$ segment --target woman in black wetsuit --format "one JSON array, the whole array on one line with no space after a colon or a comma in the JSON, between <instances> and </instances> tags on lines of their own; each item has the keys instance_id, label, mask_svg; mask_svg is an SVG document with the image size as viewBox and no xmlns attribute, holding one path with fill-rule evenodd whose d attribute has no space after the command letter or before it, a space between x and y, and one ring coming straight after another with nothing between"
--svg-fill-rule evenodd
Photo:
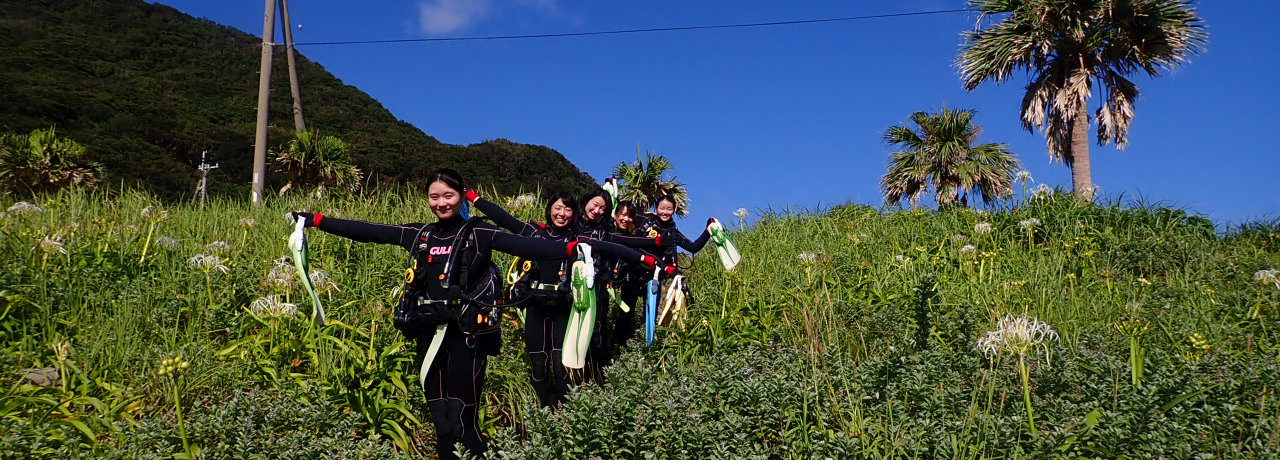
<instances>
[{"instance_id":1,"label":"woman in black wetsuit","mask_svg":"<svg viewBox=\"0 0 1280 460\"><path fill-rule=\"evenodd\" d=\"M639 312L643 311L643 295L646 282L652 278L653 270L623 259L615 259L606 270L609 277L609 286L618 292L620 301L629 306L628 310L620 312L610 330L610 356L615 357L631 338L635 337L639 326ZM614 213L612 233L628 236L636 236L638 230L634 223L638 217L638 210L632 201L620 201Z\"/></svg>"},{"instance_id":2,"label":"woman in black wetsuit","mask_svg":"<svg viewBox=\"0 0 1280 460\"><path fill-rule=\"evenodd\" d=\"M562 364L562 348L572 300L569 294L569 264L561 258L530 258L537 266L530 274L528 288L532 290L532 299L527 303L525 322L525 344L531 367L531 383L543 407L554 407L564 402L570 381L567 370ZM559 242L577 241L581 238L593 238L609 241L609 234L588 231L583 233L578 209L572 196L564 192L553 194L549 200L543 216L547 223L525 222L513 216L496 204L471 192L466 196L477 208L501 227L519 235ZM652 266L653 256L648 257L636 263ZM628 255L621 258L635 260L636 256ZM608 254L596 254L597 261ZM604 308L597 308L598 317ZM594 374L588 370L587 376Z\"/></svg>"},{"instance_id":3,"label":"woman in black wetsuit","mask_svg":"<svg viewBox=\"0 0 1280 460\"><path fill-rule=\"evenodd\" d=\"M691 253L697 253L704 247L710 237L709 231L705 229L696 241L690 241L676 226L672 216L676 213L675 199L670 195L662 195L655 203L655 215L649 215L642 219L636 218L636 225L641 236L660 237L668 242L664 246L659 258L665 264L675 266L677 262L677 247L682 248ZM714 219L709 219L707 225L709 226Z\"/></svg>"},{"instance_id":4,"label":"woman in black wetsuit","mask_svg":"<svg viewBox=\"0 0 1280 460\"><path fill-rule=\"evenodd\" d=\"M438 456L443 459L455 458L454 444L460 442L466 451L480 456L486 449L485 439L478 426L478 407L489 355L497 354L500 338L495 325L479 324L474 314L462 314L460 309L478 306L476 298L496 298L496 269L492 267L491 254L494 250L528 258L551 259L573 256L578 241L556 242L516 236L484 224L464 227L466 221L461 214L465 189L461 176L454 170L440 169L428 177L429 204L438 221L428 224L390 225L340 219L304 212L295 212L293 217L305 220L307 226L357 241L399 245L413 254L415 268L405 296L409 299L421 298L405 317L398 310L396 326L409 337L417 339L415 367L422 363L437 325L448 324L439 352L427 371L424 386L432 421L436 431ZM639 254L621 246L602 242L593 242L597 252L642 261ZM463 285L456 289L447 289L440 280L452 280ZM471 275L465 280L459 279L459 273ZM450 254L456 246L460 254Z\"/></svg>"}]
</instances>

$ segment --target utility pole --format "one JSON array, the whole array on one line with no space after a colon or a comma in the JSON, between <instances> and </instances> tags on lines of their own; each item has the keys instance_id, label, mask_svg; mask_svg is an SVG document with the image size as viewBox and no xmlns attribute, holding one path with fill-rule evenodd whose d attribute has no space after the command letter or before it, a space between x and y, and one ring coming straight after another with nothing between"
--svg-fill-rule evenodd
<instances>
[{"instance_id":1,"label":"utility pole","mask_svg":"<svg viewBox=\"0 0 1280 460\"><path fill-rule=\"evenodd\" d=\"M203 151L201 164L198 167L202 175L197 187L193 200L198 196L200 203L202 209L205 205L207 192L207 175L212 169L216 169L220 167L219 163L211 165L206 162L206 157L207 151Z\"/></svg>"},{"instance_id":2,"label":"utility pole","mask_svg":"<svg viewBox=\"0 0 1280 460\"><path fill-rule=\"evenodd\" d=\"M281 12L282 25L285 43L293 108L293 115L296 132L301 132L305 131L305 125L302 110L300 91L295 60L294 41L293 43L291 24L287 0L278 0L278 7Z\"/></svg>"},{"instance_id":3,"label":"utility pole","mask_svg":"<svg viewBox=\"0 0 1280 460\"><path fill-rule=\"evenodd\" d=\"M272 65L273 40L276 0L265 0L264 27L261 54L260 79L258 96L257 121L254 151L253 173L251 187L251 200L255 205L260 204L265 182L265 175L267 140L267 127L269 111L269 88Z\"/></svg>"}]
</instances>

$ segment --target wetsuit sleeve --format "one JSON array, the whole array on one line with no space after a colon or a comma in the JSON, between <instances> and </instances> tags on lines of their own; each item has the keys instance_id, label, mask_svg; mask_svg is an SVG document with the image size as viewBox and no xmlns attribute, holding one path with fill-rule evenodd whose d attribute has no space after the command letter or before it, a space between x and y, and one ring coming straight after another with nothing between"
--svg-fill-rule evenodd
<instances>
[{"instance_id":1,"label":"wetsuit sleeve","mask_svg":"<svg viewBox=\"0 0 1280 460\"><path fill-rule=\"evenodd\" d=\"M513 233L528 236L537 229L531 224L521 220L513 216L500 206L483 198L477 198L471 203L487 217L491 218L501 227Z\"/></svg>"},{"instance_id":2,"label":"wetsuit sleeve","mask_svg":"<svg viewBox=\"0 0 1280 460\"><path fill-rule=\"evenodd\" d=\"M612 242L633 248L658 248L660 239L626 235L611 232L606 234L606 241Z\"/></svg>"},{"instance_id":3,"label":"wetsuit sleeve","mask_svg":"<svg viewBox=\"0 0 1280 460\"><path fill-rule=\"evenodd\" d=\"M565 243L529 237L502 232L495 229L480 228L475 230L477 239L483 242L487 242L490 249L528 259L562 259L571 255L568 251L568 245Z\"/></svg>"},{"instance_id":4,"label":"wetsuit sleeve","mask_svg":"<svg viewBox=\"0 0 1280 460\"><path fill-rule=\"evenodd\" d=\"M698 253L705 245L709 241L710 235L708 231L704 229L704 231L696 241L691 241L682 233L677 229L673 227L670 237L672 237L678 246L692 253Z\"/></svg>"},{"instance_id":5,"label":"wetsuit sleeve","mask_svg":"<svg viewBox=\"0 0 1280 460\"><path fill-rule=\"evenodd\" d=\"M617 243L588 238L579 239L579 242L589 244L595 252L622 260L635 262L642 261L646 255L640 252ZM650 255L649 259L654 259Z\"/></svg>"},{"instance_id":6,"label":"wetsuit sleeve","mask_svg":"<svg viewBox=\"0 0 1280 460\"><path fill-rule=\"evenodd\" d=\"M421 225L393 225L379 224L355 220L340 219L332 217L326 217L319 222L316 228L331 234L350 239L354 241L366 243L395 244L407 249L411 249L415 238L421 229Z\"/></svg>"}]
</instances>

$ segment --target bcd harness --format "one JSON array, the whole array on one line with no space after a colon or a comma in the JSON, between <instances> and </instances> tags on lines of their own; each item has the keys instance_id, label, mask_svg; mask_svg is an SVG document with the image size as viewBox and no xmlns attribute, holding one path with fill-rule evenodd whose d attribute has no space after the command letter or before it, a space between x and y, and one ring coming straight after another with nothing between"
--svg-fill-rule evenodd
<instances>
[{"instance_id":1,"label":"bcd harness","mask_svg":"<svg viewBox=\"0 0 1280 460\"><path fill-rule=\"evenodd\" d=\"M473 232L476 225L486 218L474 218L466 221L459 230L450 248L440 280L441 286L446 292L445 299L428 299L425 290L414 290L413 285L418 275L417 263L420 250L429 244L431 225L424 225L415 236L409 260L406 265L405 278L400 300L394 313L394 326L408 336L415 336L431 327L453 320L459 325L460 331L473 338L477 335L493 333L499 330L502 303L497 294L501 288L496 266L490 264L487 275L489 279L469 291L463 291L471 282L470 261L462 261L459 254L474 249L476 244Z\"/></svg>"}]
</instances>

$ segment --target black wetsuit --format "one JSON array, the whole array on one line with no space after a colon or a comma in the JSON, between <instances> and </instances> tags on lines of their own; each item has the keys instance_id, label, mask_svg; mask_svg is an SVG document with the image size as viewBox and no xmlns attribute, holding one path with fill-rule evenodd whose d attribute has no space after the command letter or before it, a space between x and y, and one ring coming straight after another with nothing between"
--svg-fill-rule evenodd
<instances>
[{"instance_id":1,"label":"black wetsuit","mask_svg":"<svg viewBox=\"0 0 1280 460\"><path fill-rule=\"evenodd\" d=\"M607 307L610 300L608 288L612 278L612 270L616 263L634 262L603 255L595 256L597 278L595 282L598 307L594 329L586 359L586 377L604 384L603 368L608 366L612 362L615 335L610 330L609 314L611 309ZM611 220L606 216L593 221L581 220L578 230L580 237L611 242L652 253L660 250L660 239L635 236L616 232Z\"/></svg>"},{"instance_id":2,"label":"black wetsuit","mask_svg":"<svg viewBox=\"0 0 1280 460\"><path fill-rule=\"evenodd\" d=\"M438 355L428 372L424 388L436 433L438 456L443 459L455 458L454 444L460 442L471 453L482 454L486 451L485 439L478 426L477 404L480 400L487 363L487 356L496 354L500 339L499 334L476 335L464 333L455 320L447 330ZM444 273L444 266L455 239L464 222L460 217L429 224L423 224L387 225L328 217L317 220L317 229L357 241L397 245L415 254L418 270L409 289L431 300L445 300L449 295L438 281ZM479 274L489 269L493 250L530 258L564 258L569 255L566 244L515 236L480 223L471 234L475 244L463 247L471 254L459 254L459 264L467 264L469 273ZM417 336L415 370L422 364L435 327L426 327ZM465 286L466 292L473 292L480 287L473 284L491 281L489 277L475 276L471 281L473 286ZM414 245L422 245L415 252Z\"/></svg>"},{"instance_id":3,"label":"black wetsuit","mask_svg":"<svg viewBox=\"0 0 1280 460\"><path fill-rule=\"evenodd\" d=\"M698 253L710 239L710 231L704 230L697 240L691 241L676 227L674 220L663 221L655 215L645 214L636 217L636 226L639 236L660 237L671 243L665 244L658 254L661 262L667 265L677 265L677 247L682 248L691 253Z\"/></svg>"},{"instance_id":4,"label":"black wetsuit","mask_svg":"<svg viewBox=\"0 0 1280 460\"><path fill-rule=\"evenodd\" d=\"M644 291L647 281L653 278L653 270L642 265L619 259L615 259L608 265L607 270L609 285L619 293L619 300L631 308L627 311L622 311L618 314L610 331L610 337L608 345L610 350L610 357L615 357L630 339L636 337L640 322L639 318L644 312ZM616 234L628 236L636 236L630 232L614 227L612 231ZM659 257L658 248L653 248L649 254L655 257Z\"/></svg>"},{"instance_id":5,"label":"black wetsuit","mask_svg":"<svg viewBox=\"0 0 1280 460\"><path fill-rule=\"evenodd\" d=\"M533 298L526 302L525 329L524 339L531 368L530 380L541 405L545 407L555 407L565 401L571 377L562 363L562 349L572 301L568 285L569 265L566 260L557 258L529 258L537 265L531 277L542 286L535 288ZM578 226L562 228L523 221L511 215L496 204L482 198L474 200L475 207L504 228L519 235L560 242L580 240ZM614 251L596 251L595 258L612 255L625 260L639 261L641 253L628 250L605 240L587 240L594 247ZM587 374L592 375L589 351ZM597 308L597 317L607 309Z\"/></svg>"}]
</instances>

